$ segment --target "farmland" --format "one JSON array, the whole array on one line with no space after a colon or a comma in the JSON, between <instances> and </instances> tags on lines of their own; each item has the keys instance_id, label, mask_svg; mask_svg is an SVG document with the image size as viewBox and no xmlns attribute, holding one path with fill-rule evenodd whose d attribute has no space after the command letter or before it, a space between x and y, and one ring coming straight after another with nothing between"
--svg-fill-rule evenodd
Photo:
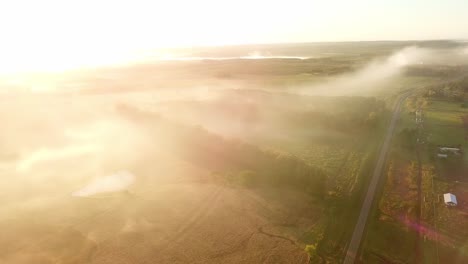
<instances>
[{"instance_id":1,"label":"farmland","mask_svg":"<svg viewBox=\"0 0 468 264\"><path fill-rule=\"evenodd\" d=\"M192 57L200 59L149 61L139 64L45 75L30 75L21 83L2 80L8 92L1 94L0 117L5 124L0 145L1 196L0 225L2 229L0 259L2 263L333 263L342 261L357 218L394 101L403 91L432 89L431 84L459 74L463 66L400 66L394 59L407 54L398 52L409 45L446 50L454 47L452 42L381 42L243 46L190 50ZM425 110L427 143L421 152L422 168L421 192L418 191L418 161L415 155L414 115L409 107L403 111L386 171L387 183L381 186L382 196L369 229L362 260L406 262L417 259L418 237L408 224L418 220L418 196L422 193L428 204L435 201L432 192L451 191L466 195L464 187L453 183L452 178L460 177L461 173L445 176L438 174L448 168L434 159L431 151L439 144L461 145L466 150L461 118L466 112L461 103L428 96ZM464 211L450 211L437 203L438 219L433 217L432 207L423 206L419 222L431 225L435 220L441 232L450 232L449 218L459 219L457 227L463 226ZM241 57L253 50L264 50L265 54L280 54L285 57L254 59ZM405 241L384 253L387 243L403 237ZM450 254L450 246L440 246L440 255ZM461 245L464 233L452 240ZM424 247L435 247L430 240ZM29 87L28 82L42 84ZM447 131L453 134L445 141Z\"/></svg>"},{"instance_id":2,"label":"farmland","mask_svg":"<svg viewBox=\"0 0 468 264\"><path fill-rule=\"evenodd\" d=\"M387 163L386 181L382 188L382 196L376 205L376 209L372 218L364 247L362 261L405 263L409 262L438 263L465 263L468 257L465 247L467 234L465 232L467 208L465 200L468 163L466 159L467 142L464 118L468 112L464 106L465 95L463 91L465 79L448 83L437 88L433 84L407 100L406 110L402 113L399 132L396 136L392 152ZM450 154L446 160L437 156L440 146L453 146L461 149L461 154ZM446 206L443 202L443 194L448 192L456 194L460 202L459 206L452 208ZM422 125L416 124L415 109L420 109L423 117ZM456 97L450 97L456 93L461 93Z\"/></svg>"}]
</instances>

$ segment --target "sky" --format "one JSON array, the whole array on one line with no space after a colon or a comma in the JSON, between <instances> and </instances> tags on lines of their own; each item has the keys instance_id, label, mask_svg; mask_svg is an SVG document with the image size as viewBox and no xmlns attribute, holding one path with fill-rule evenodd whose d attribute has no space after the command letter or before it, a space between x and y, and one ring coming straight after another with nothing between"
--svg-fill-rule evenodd
<instances>
[{"instance_id":1,"label":"sky","mask_svg":"<svg viewBox=\"0 0 468 264\"><path fill-rule=\"evenodd\" d=\"M58 68L75 67L87 64L111 63L132 58L146 50L164 47L266 43L341 41L437 39L468 39L468 0L394 0L390 1L376 0L319 0L232 0L163 0L83 0L77 1L55 0L11 0L0 2L0 31L2 35L0 45L0 71L4 71L31 68Z\"/></svg>"}]
</instances>

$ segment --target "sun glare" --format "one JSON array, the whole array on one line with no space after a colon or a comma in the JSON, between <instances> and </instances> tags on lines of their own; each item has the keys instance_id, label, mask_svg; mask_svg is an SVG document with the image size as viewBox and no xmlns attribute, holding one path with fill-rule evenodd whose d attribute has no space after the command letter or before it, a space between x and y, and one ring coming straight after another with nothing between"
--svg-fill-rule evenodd
<instances>
[{"instance_id":1,"label":"sun glare","mask_svg":"<svg viewBox=\"0 0 468 264\"><path fill-rule=\"evenodd\" d=\"M74 3L54 0L38 1L23 1L1 3L0 20L0 29L3 35L0 53L0 73L4 74L21 72L42 71L60 71L79 68L129 62L142 59L143 51L163 47L169 47L203 45L217 45L245 43L253 39L255 31L264 27L268 32L267 24L271 17L267 14L262 16L264 21L257 21L257 13L264 1L246 6L245 2L233 4L221 3L216 1L206 0L194 2L190 1L91 1L87 0Z\"/></svg>"}]
</instances>

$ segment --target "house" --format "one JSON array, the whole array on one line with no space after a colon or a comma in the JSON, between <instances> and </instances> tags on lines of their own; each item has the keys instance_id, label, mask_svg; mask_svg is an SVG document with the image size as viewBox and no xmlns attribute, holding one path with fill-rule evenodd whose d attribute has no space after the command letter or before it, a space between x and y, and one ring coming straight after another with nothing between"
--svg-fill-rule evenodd
<instances>
[{"instance_id":1,"label":"house","mask_svg":"<svg viewBox=\"0 0 468 264\"><path fill-rule=\"evenodd\" d=\"M458 148L445 147L441 147L438 149L442 152L447 152L447 151L451 152L455 154L459 154L457 153L461 150Z\"/></svg>"},{"instance_id":2,"label":"house","mask_svg":"<svg viewBox=\"0 0 468 264\"><path fill-rule=\"evenodd\" d=\"M444 196L444 201L446 205L451 206L455 206L457 205L457 201L456 196L450 193L445 193Z\"/></svg>"},{"instance_id":3,"label":"house","mask_svg":"<svg viewBox=\"0 0 468 264\"><path fill-rule=\"evenodd\" d=\"M446 154L439 154L441 153L437 154L437 157L442 158L446 158L449 156Z\"/></svg>"}]
</instances>

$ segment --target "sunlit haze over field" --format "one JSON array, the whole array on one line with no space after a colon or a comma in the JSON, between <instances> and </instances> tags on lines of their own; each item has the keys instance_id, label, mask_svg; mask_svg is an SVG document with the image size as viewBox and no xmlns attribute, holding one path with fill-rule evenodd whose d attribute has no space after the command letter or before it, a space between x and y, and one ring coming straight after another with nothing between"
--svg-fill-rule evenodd
<instances>
[{"instance_id":1,"label":"sunlit haze over field","mask_svg":"<svg viewBox=\"0 0 468 264\"><path fill-rule=\"evenodd\" d=\"M121 0L42 1L14 0L0 3L0 264L33 264L254 263L279 264L372 263L468 263L468 8L468 1L456 0L396 1L224 0L169 1Z\"/></svg>"},{"instance_id":2,"label":"sunlit haze over field","mask_svg":"<svg viewBox=\"0 0 468 264\"><path fill-rule=\"evenodd\" d=\"M125 0L120 1L100 0L67 1L51 0L39 1L20 0L0 2L0 30L2 34L0 72L67 70L80 67L90 67L143 60L149 54L166 57L171 53L160 48L187 47L205 45L220 45L325 41L403 40L428 39L454 39L468 38L468 22L465 18L468 2L460 0L440 1L393 1L389 2L365 0L349 1L306 1L302 0L282 1L271 1L261 0L251 1L177 0L173 1Z\"/></svg>"}]
</instances>

